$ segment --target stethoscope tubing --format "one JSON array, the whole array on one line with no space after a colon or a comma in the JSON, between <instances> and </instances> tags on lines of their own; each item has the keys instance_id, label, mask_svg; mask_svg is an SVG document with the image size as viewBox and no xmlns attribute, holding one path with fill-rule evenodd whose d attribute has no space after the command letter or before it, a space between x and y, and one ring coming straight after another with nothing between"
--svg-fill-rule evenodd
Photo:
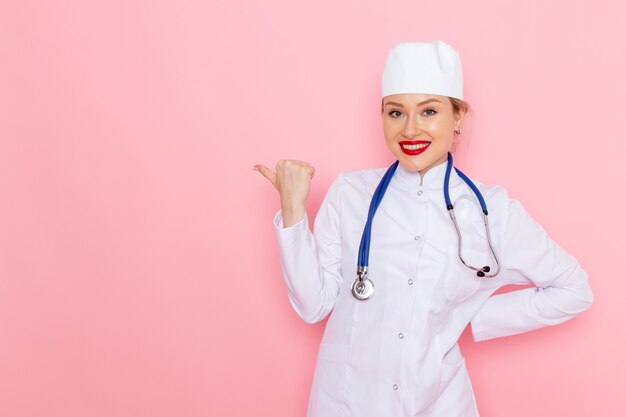
<instances>
[{"instance_id":1,"label":"stethoscope tubing","mask_svg":"<svg viewBox=\"0 0 626 417\"><path fill-rule=\"evenodd\" d=\"M454 167L454 168L457 173L467 184L471 188L478 199L480 203L483 212L486 216L488 213L486 203L482 195L479 190L471 180L462 172L458 168ZM449 181L451 168L453 167L452 161L452 157L450 153L448 153L448 163L446 168L446 172L444 180L444 196L447 207L449 208L454 205L452 205L449 195Z\"/></svg>"},{"instance_id":2,"label":"stethoscope tubing","mask_svg":"<svg viewBox=\"0 0 626 417\"><path fill-rule=\"evenodd\" d=\"M353 293L357 299L368 299L373 293L373 285L371 281L368 282L367 274L372 224L374 216L379 206L391 180L399 164L399 160L396 160L386 171L374 192L368 211L368 215L361 239L359 250L357 268L357 278L353 284ZM462 237L455 218L454 211L454 207L450 200L449 191L449 181L451 170L453 166L453 159L451 153L448 151L448 158L444 181L444 195L446 206L449 212L455 228L458 238L458 254L461 261L465 266L477 272L477 275L481 277L495 277L499 272L500 268L499 261L493 248L491 240L487 217L488 211L486 203L482 195L479 190L475 185L462 171L455 167L454 168L457 173L471 189L480 202L489 245L491 252L496 260L497 268L496 272L492 274L484 274L490 270L489 266L485 266L479 269L468 264L463 260L461 252L462 246ZM360 290L365 292L359 296ZM364 281L368 284L366 287Z\"/></svg>"},{"instance_id":3,"label":"stethoscope tubing","mask_svg":"<svg viewBox=\"0 0 626 417\"><path fill-rule=\"evenodd\" d=\"M370 204L367 221L363 232L359 250L359 265L367 267L368 265L371 231L372 223L374 215L382 199L390 181L398 166L400 160L397 160L386 172L376 189L374 193Z\"/></svg>"}]
</instances>

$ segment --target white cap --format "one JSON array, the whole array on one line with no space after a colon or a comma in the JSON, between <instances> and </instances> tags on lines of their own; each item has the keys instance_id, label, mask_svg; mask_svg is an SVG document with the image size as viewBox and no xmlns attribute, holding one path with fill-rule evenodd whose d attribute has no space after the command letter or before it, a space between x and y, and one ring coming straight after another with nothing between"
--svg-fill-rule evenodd
<instances>
[{"instance_id":1,"label":"white cap","mask_svg":"<svg viewBox=\"0 0 626 417\"><path fill-rule=\"evenodd\" d=\"M461 62L459 53L451 46L440 40L429 42L404 42L394 45L389 52L382 75L382 97L393 94L412 93L433 94L463 99L463 79Z\"/></svg>"}]
</instances>

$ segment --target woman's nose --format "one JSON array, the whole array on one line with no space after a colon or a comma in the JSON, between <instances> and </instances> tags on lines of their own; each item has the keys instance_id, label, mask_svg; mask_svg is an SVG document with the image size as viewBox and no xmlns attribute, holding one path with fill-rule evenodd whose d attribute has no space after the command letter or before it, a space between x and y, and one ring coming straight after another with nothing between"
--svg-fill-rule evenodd
<instances>
[{"instance_id":1,"label":"woman's nose","mask_svg":"<svg viewBox=\"0 0 626 417\"><path fill-rule=\"evenodd\" d=\"M418 134L421 130L419 124L419 122L412 117L408 117L406 120L403 131L403 135L407 137L412 137Z\"/></svg>"}]
</instances>

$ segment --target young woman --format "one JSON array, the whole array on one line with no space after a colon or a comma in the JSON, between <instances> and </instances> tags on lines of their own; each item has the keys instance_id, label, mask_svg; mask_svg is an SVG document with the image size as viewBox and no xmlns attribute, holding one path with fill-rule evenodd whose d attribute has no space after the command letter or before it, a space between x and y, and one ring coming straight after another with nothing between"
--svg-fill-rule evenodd
<instances>
[{"instance_id":1,"label":"young woman","mask_svg":"<svg viewBox=\"0 0 626 417\"><path fill-rule=\"evenodd\" d=\"M291 305L304 321L315 324L330 315L320 347L309 399L308 417L380 417L384 416L479 417L469 376L457 340L469 322L475 342L515 334L565 322L590 307L594 299L585 272L574 257L553 241L517 200L509 197L505 188L471 180L453 166L451 150L469 106L463 99L461 63L457 51L443 41L399 43L390 50L383 74L382 114L386 143L397 161L388 167L341 172L332 183L315 218L314 232L310 232L305 206L315 168L299 160L278 160L275 173L261 164L255 167L274 185L280 194L281 208L274 217L282 271ZM489 296L506 284L531 284L535 287Z\"/></svg>"}]
</instances>

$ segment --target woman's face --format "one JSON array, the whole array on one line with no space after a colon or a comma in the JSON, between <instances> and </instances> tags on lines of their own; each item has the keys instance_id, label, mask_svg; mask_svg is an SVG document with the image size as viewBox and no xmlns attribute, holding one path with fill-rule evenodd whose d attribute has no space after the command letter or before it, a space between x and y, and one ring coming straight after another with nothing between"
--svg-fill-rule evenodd
<instances>
[{"instance_id":1,"label":"woman's face","mask_svg":"<svg viewBox=\"0 0 626 417\"><path fill-rule=\"evenodd\" d=\"M452 104L449 97L438 95L405 93L390 95L383 98L382 107L383 128L387 146L407 171L419 171L422 175L431 167L446 161L448 152L453 144L454 130L460 127L465 113L461 110L459 114L454 114ZM406 150L406 144L410 149Z\"/></svg>"}]
</instances>

